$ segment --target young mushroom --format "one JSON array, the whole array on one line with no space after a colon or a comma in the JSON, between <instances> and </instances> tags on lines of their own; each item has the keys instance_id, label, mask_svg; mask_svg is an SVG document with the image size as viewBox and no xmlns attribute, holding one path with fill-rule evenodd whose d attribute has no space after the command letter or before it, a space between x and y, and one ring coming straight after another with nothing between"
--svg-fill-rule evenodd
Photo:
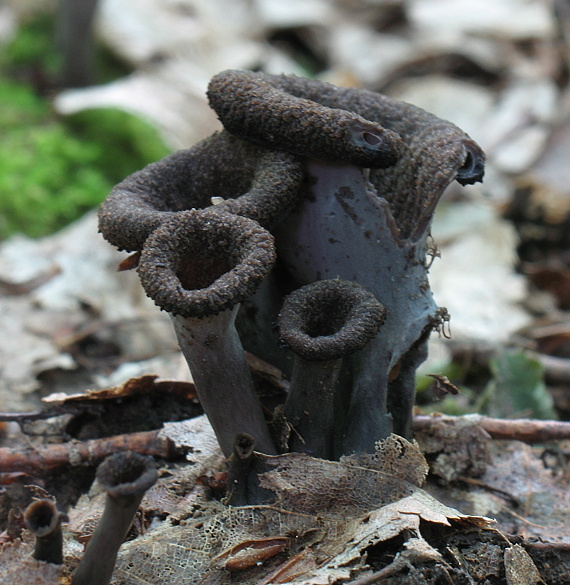
<instances>
[{"instance_id":1,"label":"young mushroom","mask_svg":"<svg viewBox=\"0 0 570 585\"><path fill-rule=\"evenodd\" d=\"M36 560L56 564L63 564L63 540L61 526L62 515L57 509L53 501L46 499L40 499L32 502L26 509L24 513L24 522L26 527L35 536L35 546L33 556Z\"/></svg>"},{"instance_id":2,"label":"young mushroom","mask_svg":"<svg viewBox=\"0 0 570 585\"><path fill-rule=\"evenodd\" d=\"M141 282L147 294L161 308L171 315L180 346L189 365L199 399L213 427L224 455L228 457L232 454L236 438L244 432L252 436L259 452L276 455L276 450L268 429L261 405L256 396L241 342L235 327L235 318L241 302L253 293L272 268L275 258L273 236L252 220L215 209L182 211L164 223L149 236L142 251L138 269Z\"/></svg>"},{"instance_id":3,"label":"young mushroom","mask_svg":"<svg viewBox=\"0 0 570 585\"><path fill-rule=\"evenodd\" d=\"M157 481L157 473L153 460L133 452L124 452L110 456L99 465L96 475L98 481L105 490L107 494L104 512L93 535L89 541L83 556L72 578L72 585L109 585L119 549L126 536L145 493Z\"/></svg>"},{"instance_id":4,"label":"young mushroom","mask_svg":"<svg viewBox=\"0 0 570 585\"><path fill-rule=\"evenodd\" d=\"M335 279L315 282L298 289L286 297L279 319L280 336L284 344L296 354L292 374L289 394L285 403L284 414L294 427L290 442L291 451L304 452L316 457L329 459L333 457L334 411L334 391L343 358L360 350L377 334L385 318L385 310L375 296L356 283Z\"/></svg>"}]
</instances>

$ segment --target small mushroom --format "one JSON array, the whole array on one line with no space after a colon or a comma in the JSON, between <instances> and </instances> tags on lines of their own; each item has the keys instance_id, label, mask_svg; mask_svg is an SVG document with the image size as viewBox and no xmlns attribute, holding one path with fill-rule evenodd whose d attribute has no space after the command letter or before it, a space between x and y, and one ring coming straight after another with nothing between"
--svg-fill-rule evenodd
<instances>
[{"instance_id":1,"label":"small mushroom","mask_svg":"<svg viewBox=\"0 0 570 585\"><path fill-rule=\"evenodd\" d=\"M304 286L286 297L279 319L280 338L296 355L293 367L290 390L284 408L285 417L296 427L289 444L292 451L304 452L316 457L331 458L333 454L334 408L334 391L343 358L363 348L378 332L385 317L385 310L375 296L356 283L335 279L320 281Z\"/></svg>"},{"instance_id":2,"label":"small mushroom","mask_svg":"<svg viewBox=\"0 0 570 585\"><path fill-rule=\"evenodd\" d=\"M26 527L35 537L35 546L33 556L36 560L56 564L63 564L63 542L61 526L62 515L57 509L53 501L46 499L40 499L32 502L26 509L24 513L24 522Z\"/></svg>"},{"instance_id":3,"label":"small mushroom","mask_svg":"<svg viewBox=\"0 0 570 585\"><path fill-rule=\"evenodd\" d=\"M274 500L275 493L260 486L259 474L269 471L266 459L256 453L256 444L254 438L245 432L236 437L233 454L228 460L228 494L225 501L233 506L260 504Z\"/></svg>"},{"instance_id":4,"label":"small mushroom","mask_svg":"<svg viewBox=\"0 0 570 585\"><path fill-rule=\"evenodd\" d=\"M157 473L153 460L133 452L124 452L110 456L99 465L96 475L97 479L107 494L104 512L77 568L72 579L72 585L109 585L119 549L125 539L145 492L157 481Z\"/></svg>"},{"instance_id":5,"label":"small mushroom","mask_svg":"<svg viewBox=\"0 0 570 585\"><path fill-rule=\"evenodd\" d=\"M171 315L180 346L191 370L199 399L212 425L224 454L228 458L232 453L237 436L246 433L252 436L259 451L269 455L277 453L268 429L261 405L256 397L240 338L235 328L235 318L241 302L253 293L272 268L275 258L273 237L253 220L214 209L183 211L164 223L150 235L143 249L138 268L141 282L147 294L161 308Z\"/></svg>"}]
</instances>

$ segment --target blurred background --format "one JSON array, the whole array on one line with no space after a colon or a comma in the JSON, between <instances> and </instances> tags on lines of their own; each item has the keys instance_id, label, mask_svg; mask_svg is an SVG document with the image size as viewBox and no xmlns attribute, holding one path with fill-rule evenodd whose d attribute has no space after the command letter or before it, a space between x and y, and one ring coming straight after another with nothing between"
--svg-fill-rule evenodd
<instances>
[{"instance_id":1,"label":"blurred background","mask_svg":"<svg viewBox=\"0 0 570 585\"><path fill-rule=\"evenodd\" d=\"M155 360L175 348L157 311L143 299L136 281L113 273L118 257L97 235L93 212L114 184L132 172L174 150L191 146L220 127L204 96L209 79L222 69L241 68L318 78L338 85L369 88L417 105L459 125L483 147L489 160L484 184L465 188L452 184L438 208L432 232L443 258L436 260L429 275L437 302L451 312L451 340L435 338L424 372L446 375L462 392L450 397L427 376L419 377L419 407L456 413L478 411L504 416L570 417L570 51L570 3L565 0L216 0L5 0L0 3L0 250L1 323L6 341L0 344L4 381L0 390L0 409L27 407L51 391L109 384L118 367L124 376L162 370ZM17 289L18 282L38 285Z\"/></svg>"}]
</instances>

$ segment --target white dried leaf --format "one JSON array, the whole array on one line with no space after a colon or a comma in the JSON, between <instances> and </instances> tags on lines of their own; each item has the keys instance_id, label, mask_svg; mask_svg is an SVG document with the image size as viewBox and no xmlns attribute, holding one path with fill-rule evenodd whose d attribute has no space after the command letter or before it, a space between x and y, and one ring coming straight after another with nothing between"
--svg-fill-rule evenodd
<instances>
[{"instance_id":1,"label":"white dried leaf","mask_svg":"<svg viewBox=\"0 0 570 585\"><path fill-rule=\"evenodd\" d=\"M373 86L379 84L394 70L417 57L417 47L408 40L400 36L380 33L372 29L350 21L342 20L329 29L327 44L327 51L333 68L341 71L345 70L350 72L363 86Z\"/></svg>"},{"instance_id":2,"label":"white dried leaf","mask_svg":"<svg viewBox=\"0 0 570 585\"><path fill-rule=\"evenodd\" d=\"M493 112L495 98L491 92L484 88L475 84L438 75L433 75L420 78L406 80L394 85L390 93L393 98L414 104L434 114L439 117L450 121L457 125L485 148L485 130L488 126L488 121Z\"/></svg>"},{"instance_id":3,"label":"white dried leaf","mask_svg":"<svg viewBox=\"0 0 570 585\"><path fill-rule=\"evenodd\" d=\"M193 66L189 63L181 61L168 63L150 70L134 73L126 78L104 85L64 91L54 99L55 110L64 116L87 109L111 107L118 108L139 116L149 121L157 128L166 144L173 149L188 148L221 127L214 112L209 108L206 97L206 89L211 74Z\"/></svg>"},{"instance_id":4,"label":"white dried leaf","mask_svg":"<svg viewBox=\"0 0 570 585\"><path fill-rule=\"evenodd\" d=\"M177 422L169 422L165 423L163 429L160 431L159 436L171 440L177 449L189 449L186 458L189 462L198 463L206 461L213 457L218 457L221 453L215 434L206 416L202 415L185 421Z\"/></svg>"},{"instance_id":5,"label":"white dried leaf","mask_svg":"<svg viewBox=\"0 0 570 585\"><path fill-rule=\"evenodd\" d=\"M189 62L199 63L200 53L208 60L216 52L217 48L227 45L235 49L260 34L254 13L246 1L239 0L139 0L134 3L127 0L101 0L97 16L97 31L99 36L109 47L123 58L137 65L150 62L156 59L183 58Z\"/></svg>"},{"instance_id":6,"label":"white dried leaf","mask_svg":"<svg viewBox=\"0 0 570 585\"><path fill-rule=\"evenodd\" d=\"M513 39L544 38L552 38L556 30L556 23L549 3L538 0L476 0L413 0L408 3L410 20L415 27L448 31L454 31L457 36L470 34L491 35Z\"/></svg>"},{"instance_id":7,"label":"white dried leaf","mask_svg":"<svg viewBox=\"0 0 570 585\"><path fill-rule=\"evenodd\" d=\"M326 26L330 24L334 13L334 9L330 2L323 0L255 0L254 4L256 12L264 26L271 28L283 28L307 26L315 25Z\"/></svg>"},{"instance_id":8,"label":"white dried leaf","mask_svg":"<svg viewBox=\"0 0 570 585\"><path fill-rule=\"evenodd\" d=\"M472 204L457 204L446 208L441 205L436 215L432 232L437 243L440 221L466 226L461 236L441 247L441 259L436 260L430 270L430 283L437 303L447 308L451 316L451 329L453 337L459 339L469 338L497 342L506 341L512 333L531 322L530 316L520 306L527 293L525 278L515 272L517 236L511 224L497 217L491 207L482 206L478 214L480 222L465 225L462 220L474 213Z\"/></svg>"}]
</instances>

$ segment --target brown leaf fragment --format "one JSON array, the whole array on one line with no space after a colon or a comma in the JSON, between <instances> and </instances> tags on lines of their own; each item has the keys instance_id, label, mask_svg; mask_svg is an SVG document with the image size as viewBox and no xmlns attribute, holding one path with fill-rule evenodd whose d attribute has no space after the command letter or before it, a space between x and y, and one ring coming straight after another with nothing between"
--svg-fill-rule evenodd
<instances>
[{"instance_id":1,"label":"brown leaf fragment","mask_svg":"<svg viewBox=\"0 0 570 585\"><path fill-rule=\"evenodd\" d=\"M257 584L264 585L286 583L293 580L297 577L317 568L317 560L312 548L308 547L282 564Z\"/></svg>"},{"instance_id":2,"label":"brown leaf fragment","mask_svg":"<svg viewBox=\"0 0 570 585\"><path fill-rule=\"evenodd\" d=\"M286 537L272 537L266 538L247 540L223 552L213 559L213 566L217 568L223 568L230 572L242 570L259 564L285 550L290 545L290 539Z\"/></svg>"},{"instance_id":3,"label":"brown leaf fragment","mask_svg":"<svg viewBox=\"0 0 570 585\"><path fill-rule=\"evenodd\" d=\"M85 393L68 395L62 393L52 394L43 398L43 402L56 405L69 405L92 401L116 399L122 399L130 396L168 391L180 396L190 399L195 399L196 395L193 383L184 381L160 379L159 376L147 374L135 378L131 378L120 385L99 390L89 390Z\"/></svg>"},{"instance_id":4,"label":"brown leaf fragment","mask_svg":"<svg viewBox=\"0 0 570 585\"><path fill-rule=\"evenodd\" d=\"M377 443L376 453L344 457L338 462L313 458L305 454L293 453L267 458L267 464L276 470L260 475L261 486L276 493L280 507L308 514L345 517L349 514L363 513L413 494L424 481L428 467L417 445L398 436L393 435Z\"/></svg>"},{"instance_id":5,"label":"brown leaf fragment","mask_svg":"<svg viewBox=\"0 0 570 585\"><path fill-rule=\"evenodd\" d=\"M517 544L505 549L504 556L505 570L507 585L530 585L543 584L544 582L530 555L525 550L521 545Z\"/></svg>"},{"instance_id":6,"label":"brown leaf fragment","mask_svg":"<svg viewBox=\"0 0 570 585\"><path fill-rule=\"evenodd\" d=\"M124 259L120 262L117 268L117 271L125 271L135 269L138 265L140 258L141 252L137 251Z\"/></svg>"},{"instance_id":7,"label":"brown leaf fragment","mask_svg":"<svg viewBox=\"0 0 570 585\"><path fill-rule=\"evenodd\" d=\"M349 466L358 465L368 469L401 478L419 487L423 485L428 471L428 465L416 441L411 442L398 435L393 434L386 438L376 443L374 454L354 455L341 458L341 462Z\"/></svg>"}]
</instances>

